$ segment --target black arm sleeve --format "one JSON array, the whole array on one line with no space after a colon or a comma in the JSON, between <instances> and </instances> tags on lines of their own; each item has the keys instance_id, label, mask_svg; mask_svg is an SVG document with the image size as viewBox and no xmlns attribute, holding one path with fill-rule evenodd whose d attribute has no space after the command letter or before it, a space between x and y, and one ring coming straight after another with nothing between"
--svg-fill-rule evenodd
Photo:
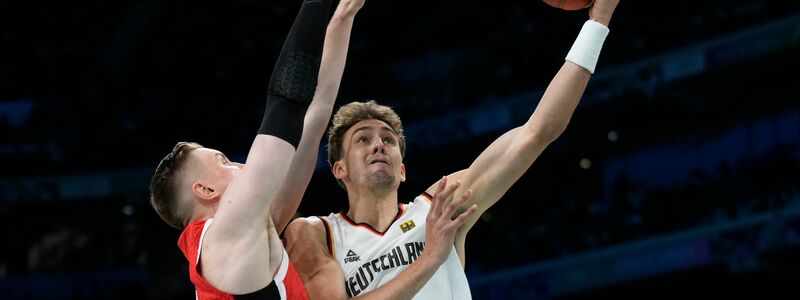
<instances>
[{"instance_id":1,"label":"black arm sleeve","mask_svg":"<svg viewBox=\"0 0 800 300\"><path fill-rule=\"evenodd\" d=\"M284 140L297 147L302 134L303 122L307 108L312 100L316 87L325 33L329 19L331 0L305 0L285 41L270 80L266 106L263 120L258 133L275 136Z\"/></svg>"}]
</instances>

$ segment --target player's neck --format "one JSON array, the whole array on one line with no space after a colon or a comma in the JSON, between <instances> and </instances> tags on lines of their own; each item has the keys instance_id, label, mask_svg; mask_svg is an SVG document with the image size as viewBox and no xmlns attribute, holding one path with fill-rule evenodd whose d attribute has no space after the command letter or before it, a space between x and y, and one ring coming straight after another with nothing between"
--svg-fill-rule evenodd
<instances>
[{"instance_id":1,"label":"player's neck","mask_svg":"<svg viewBox=\"0 0 800 300\"><path fill-rule=\"evenodd\" d=\"M213 218L217 210L218 202L217 202L212 205L194 205L193 210L192 216L189 223L194 222L198 220L205 220Z\"/></svg>"},{"instance_id":2,"label":"player's neck","mask_svg":"<svg viewBox=\"0 0 800 300\"><path fill-rule=\"evenodd\" d=\"M354 191L348 191L349 202L350 206L347 214L349 218L357 223L364 223L368 224L377 230L382 232L391 225L398 213L398 206L397 189L393 190L383 195L377 195L370 193Z\"/></svg>"}]
</instances>

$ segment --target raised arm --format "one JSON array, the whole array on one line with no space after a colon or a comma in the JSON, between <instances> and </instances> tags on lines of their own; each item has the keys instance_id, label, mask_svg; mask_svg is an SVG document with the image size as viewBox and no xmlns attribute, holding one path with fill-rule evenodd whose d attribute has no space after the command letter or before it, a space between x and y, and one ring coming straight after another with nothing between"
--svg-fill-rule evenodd
<instances>
[{"instance_id":1,"label":"raised arm","mask_svg":"<svg viewBox=\"0 0 800 300\"><path fill-rule=\"evenodd\" d=\"M305 0L282 49L270 81L264 118L248 154L246 163L222 193L213 221L204 235L200 258L201 271L205 279L215 287L223 291L234 294L247 294L261 289L271 283L274 274L270 271L280 261L278 251L282 249L267 212L286 176L302 134L304 117L314 94L330 1Z\"/></svg>"},{"instance_id":2,"label":"raised arm","mask_svg":"<svg viewBox=\"0 0 800 300\"><path fill-rule=\"evenodd\" d=\"M450 179L460 179L463 183L456 196L471 189L474 193L469 203L478 204L479 213L472 216L460 230L456 245L463 263L463 244L466 234L478 219L480 215L492 205L518 180L550 143L556 139L565 129L587 85L596 62L605 36L608 32L607 27L619 0L596 0L590 11L591 20L586 23L567 57L566 61L550 83L532 115L526 123L505 133L484 150L468 169L451 174Z\"/></svg>"},{"instance_id":3,"label":"raised arm","mask_svg":"<svg viewBox=\"0 0 800 300\"><path fill-rule=\"evenodd\" d=\"M344 70L353 22L353 18L363 5L365 0L341 0L327 27L324 44L316 91L306 114L302 136L287 176L273 203L270 211L278 233L281 233L296 212L315 169L320 142L330 119Z\"/></svg>"}]
</instances>

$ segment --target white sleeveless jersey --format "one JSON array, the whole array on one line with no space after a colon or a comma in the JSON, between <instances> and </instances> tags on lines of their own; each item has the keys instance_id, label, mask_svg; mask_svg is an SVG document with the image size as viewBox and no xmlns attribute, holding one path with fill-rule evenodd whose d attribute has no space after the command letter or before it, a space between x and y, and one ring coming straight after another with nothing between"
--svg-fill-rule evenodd
<instances>
[{"instance_id":1,"label":"white sleeveless jersey","mask_svg":"<svg viewBox=\"0 0 800 300\"><path fill-rule=\"evenodd\" d=\"M377 231L367 224L357 224L343 213L329 215L326 220L322 218L328 232L332 255L343 269L345 276L345 287L350 298L372 290L387 283L408 267L419 258L424 247L427 214L430 207L431 198L427 193L415 198L412 203L400 205L398 214L391 226L383 233ZM414 299L434 299L438 300L455 299L472 299L467 279L454 246L453 245L449 256L420 291L415 295Z\"/></svg>"}]
</instances>

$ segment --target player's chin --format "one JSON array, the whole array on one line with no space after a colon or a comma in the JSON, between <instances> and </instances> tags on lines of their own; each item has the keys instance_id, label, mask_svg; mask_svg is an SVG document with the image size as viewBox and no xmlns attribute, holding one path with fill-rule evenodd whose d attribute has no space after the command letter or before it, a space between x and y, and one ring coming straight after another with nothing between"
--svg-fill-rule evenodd
<instances>
[{"instance_id":1,"label":"player's chin","mask_svg":"<svg viewBox=\"0 0 800 300\"><path fill-rule=\"evenodd\" d=\"M383 186L384 185L390 185L394 183L396 176L387 170L380 169L370 173L367 177L371 183Z\"/></svg>"}]
</instances>

